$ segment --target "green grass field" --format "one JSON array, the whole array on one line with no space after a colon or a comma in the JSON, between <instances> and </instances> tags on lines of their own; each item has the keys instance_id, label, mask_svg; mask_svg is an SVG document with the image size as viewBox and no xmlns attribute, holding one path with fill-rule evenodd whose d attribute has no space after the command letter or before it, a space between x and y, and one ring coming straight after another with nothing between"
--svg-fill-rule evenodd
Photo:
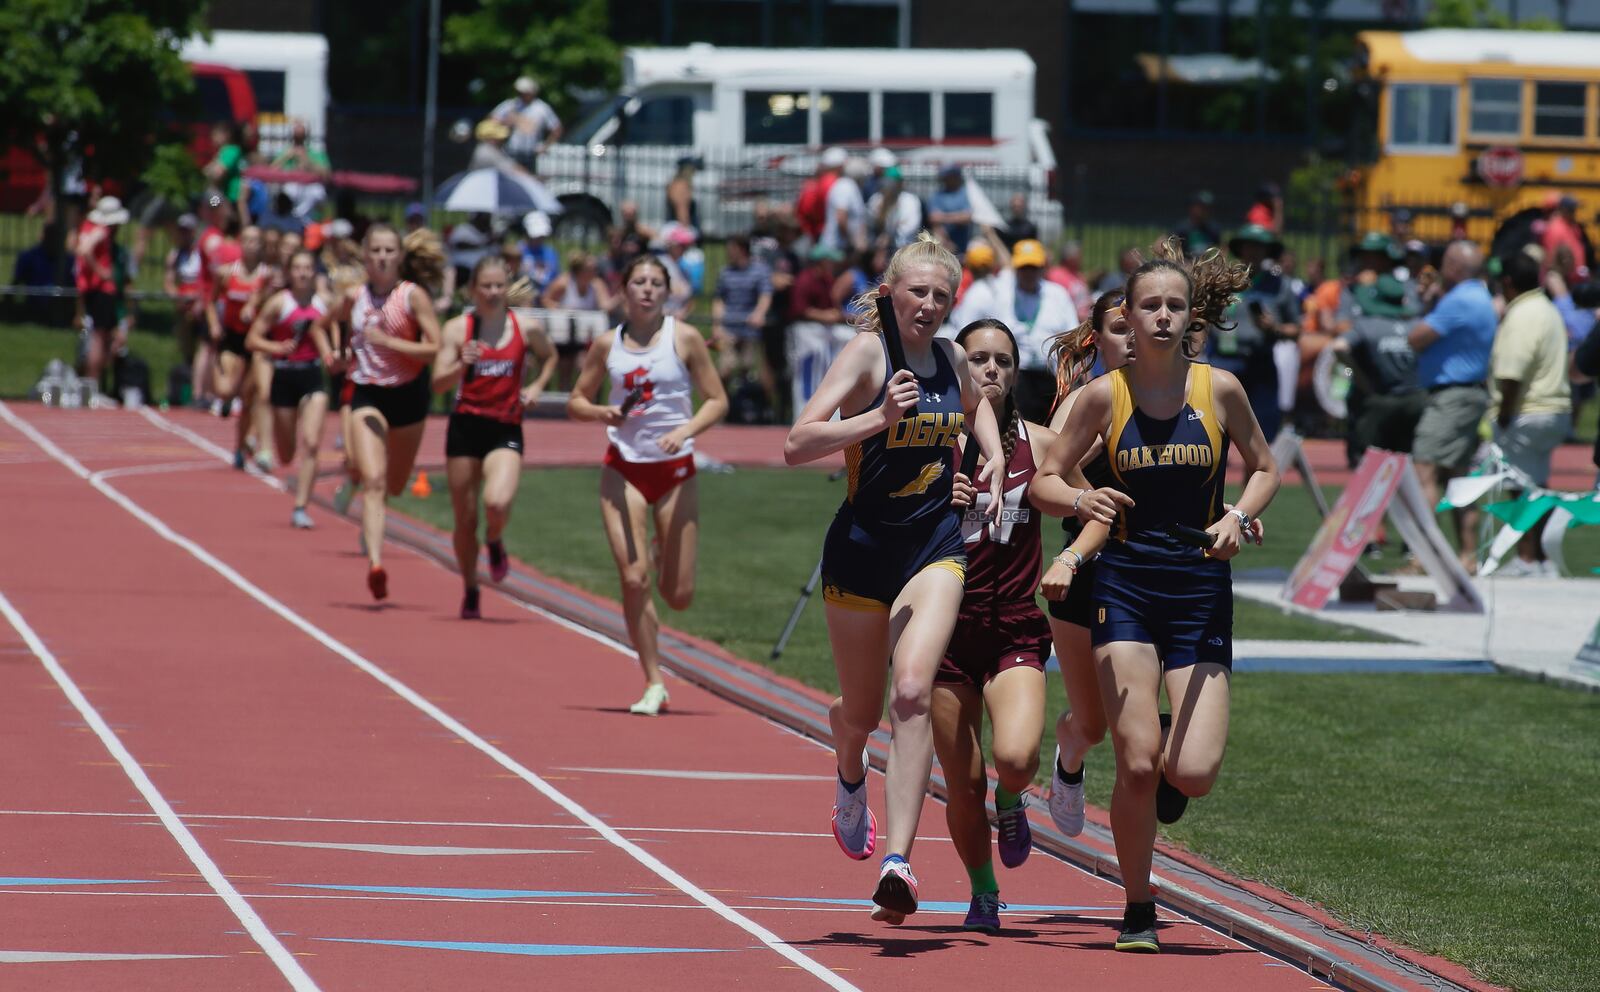
<instances>
[{"instance_id":1,"label":"green grass field","mask_svg":"<svg viewBox=\"0 0 1600 992\"><path fill-rule=\"evenodd\" d=\"M70 330L35 324L0 324L0 351L5 357L0 363L0 398L26 397L50 359L59 359L73 366L77 348L77 335ZM169 368L180 360L175 340L171 335L136 329L130 335L130 350L149 363L151 385L157 399L164 398Z\"/></svg>"},{"instance_id":2,"label":"green grass field","mask_svg":"<svg viewBox=\"0 0 1600 992\"><path fill-rule=\"evenodd\" d=\"M1532 992L1577 992L1600 973L1600 952L1589 936L1600 927L1600 888L1592 825L1600 815L1600 697L1505 676L1253 674L1236 678L1230 752L1218 789L1165 835L1229 870L1324 904L1343 919L1467 965L1484 978ZM671 625L717 642L737 655L764 663L819 554L821 536L843 489L818 471L743 470L700 477L704 526L697 600L688 612L664 616ZM507 539L517 557L593 592L616 598L616 576L598 524L596 470L566 469L527 472ZM1316 514L1303 490L1287 486L1268 515L1269 544L1243 552L1240 567L1288 567L1316 527ZM812 602L775 670L825 691L836 687L819 602ZM1240 601L1235 634L1242 638L1348 639L1363 634ZM1088 760L1090 801L1106 806L1112 781L1111 749L1100 746ZM448 530L449 501L438 492L427 500L404 498L399 507ZM1052 680L1047 708L1052 715L1066 707L1060 683ZM1053 741L1041 744L1046 770Z\"/></svg>"}]
</instances>

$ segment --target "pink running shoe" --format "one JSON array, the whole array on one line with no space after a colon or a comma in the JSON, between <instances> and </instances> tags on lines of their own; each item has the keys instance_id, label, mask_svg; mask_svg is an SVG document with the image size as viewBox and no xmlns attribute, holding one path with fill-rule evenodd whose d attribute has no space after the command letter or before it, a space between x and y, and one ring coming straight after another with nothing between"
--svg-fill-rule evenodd
<instances>
[{"instance_id":1,"label":"pink running shoe","mask_svg":"<svg viewBox=\"0 0 1600 992\"><path fill-rule=\"evenodd\" d=\"M831 818L833 835L842 851L853 860L865 860L873 854L876 842L876 822L868 803L866 782L853 790L846 787L842 781L836 781L836 799Z\"/></svg>"},{"instance_id":2,"label":"pink running shoe","mask_svg":"<svg viewBox=\"0 0 1600 992\"><path fill-rule=\"evenodd\" d=\"M489 562L490 576L493 581L498 583L504 580L509 570L508 556L502 540L494 540L486 543Z\"/></svg>"}]
</instances>

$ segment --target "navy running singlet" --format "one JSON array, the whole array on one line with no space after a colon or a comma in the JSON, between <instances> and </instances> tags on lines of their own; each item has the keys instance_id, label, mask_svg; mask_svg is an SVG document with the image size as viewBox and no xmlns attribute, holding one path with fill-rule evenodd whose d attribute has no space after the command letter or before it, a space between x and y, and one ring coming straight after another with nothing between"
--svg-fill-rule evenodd
<instances>
[{"instance_id":1,"label":"navy running singlet","mask_svg":"<svg viewBox=\"0 0 1600 992\"><path fill-rule=\"evenodd\" d=\"M1112 412L1106 445L1115 487L1131 496L1137 505L1121 514L1105 552L1108 559L1157 560L1188 563L1203 559L1205 553L1167 533L1172 523L1203 530L1217 521L1223 513L1225 463L1228 445L1213 399L1213 377L1210 365L1191 364L1185 402L1175 418L1160 421L1139 411L1124 368L1110 373Z\"/></svg>"},{"instance_id":2,"label":"navy running singlet","mask_svg":"<svg viewBox=\"0 0 1600 992\"><path fill-rule=\"evenodd\" d=\"M888 429L849 446L845 451L848 479L847 501L858 524L908 527L924 527L953 512L950 503L954 471L953 449L965 423L960 382L942 345L933 344L935 371L930 377L916 377L920 393L915 407ZM864 412L878 408L885 400L887 380Z\"/></svg>"}]
</instances>

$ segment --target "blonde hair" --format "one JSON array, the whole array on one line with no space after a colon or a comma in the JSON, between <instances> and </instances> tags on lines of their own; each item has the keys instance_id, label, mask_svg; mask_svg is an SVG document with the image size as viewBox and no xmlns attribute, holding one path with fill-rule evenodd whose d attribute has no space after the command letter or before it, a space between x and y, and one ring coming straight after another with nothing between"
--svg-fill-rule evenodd
<instances>
[{"instance_id":1,"label":"blonde hair","mask_svg":"<svg viewBox=\"0 0 1600 992\"><path fill-rule=\"evenodd\" d=\"M404 254L401 270L402 277L425 288L431 293L437 293L442 287L446 258L441 240L437 234L428 228L420 228L405 235L401 243Z\"/></svg>"},{"instance_id":2,"label":"blonde hair","mask_svg":"<svg viewBox=\"0 0 1600 992\"><path fill-rule=\"evenodd\" d=\"M948 275L952 295L959 286L962 272L960 261L931 234L925 230L919 233L917 239L896 251L878 282L891 285L910 267L921 264L933 264L944 268ZM859 312L855 322L859 330L874 333L882 333L877 308L878 291L875 285L857 296L851 306Z\"/></svg>"}]
</instances>

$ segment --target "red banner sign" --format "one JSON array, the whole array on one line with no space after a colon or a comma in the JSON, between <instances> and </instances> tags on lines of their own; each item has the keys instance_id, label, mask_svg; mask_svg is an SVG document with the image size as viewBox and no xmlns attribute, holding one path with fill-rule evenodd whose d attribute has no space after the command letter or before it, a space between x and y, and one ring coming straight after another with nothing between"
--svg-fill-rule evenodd
<instances>
[{"instance_id":1,"label":"red banner sign","mask_svg":"<svg viewBox=\"0 0 1600 992\"><path fill-rule=\"evenodd\" d=\"M1375 537L1408 462L1405 454L1368 449L1358 468L1291 575L1284 589L1284 597L1297 605L1320 610L1329 601L1368 545Z\"/></svg>"}]
</instances>

